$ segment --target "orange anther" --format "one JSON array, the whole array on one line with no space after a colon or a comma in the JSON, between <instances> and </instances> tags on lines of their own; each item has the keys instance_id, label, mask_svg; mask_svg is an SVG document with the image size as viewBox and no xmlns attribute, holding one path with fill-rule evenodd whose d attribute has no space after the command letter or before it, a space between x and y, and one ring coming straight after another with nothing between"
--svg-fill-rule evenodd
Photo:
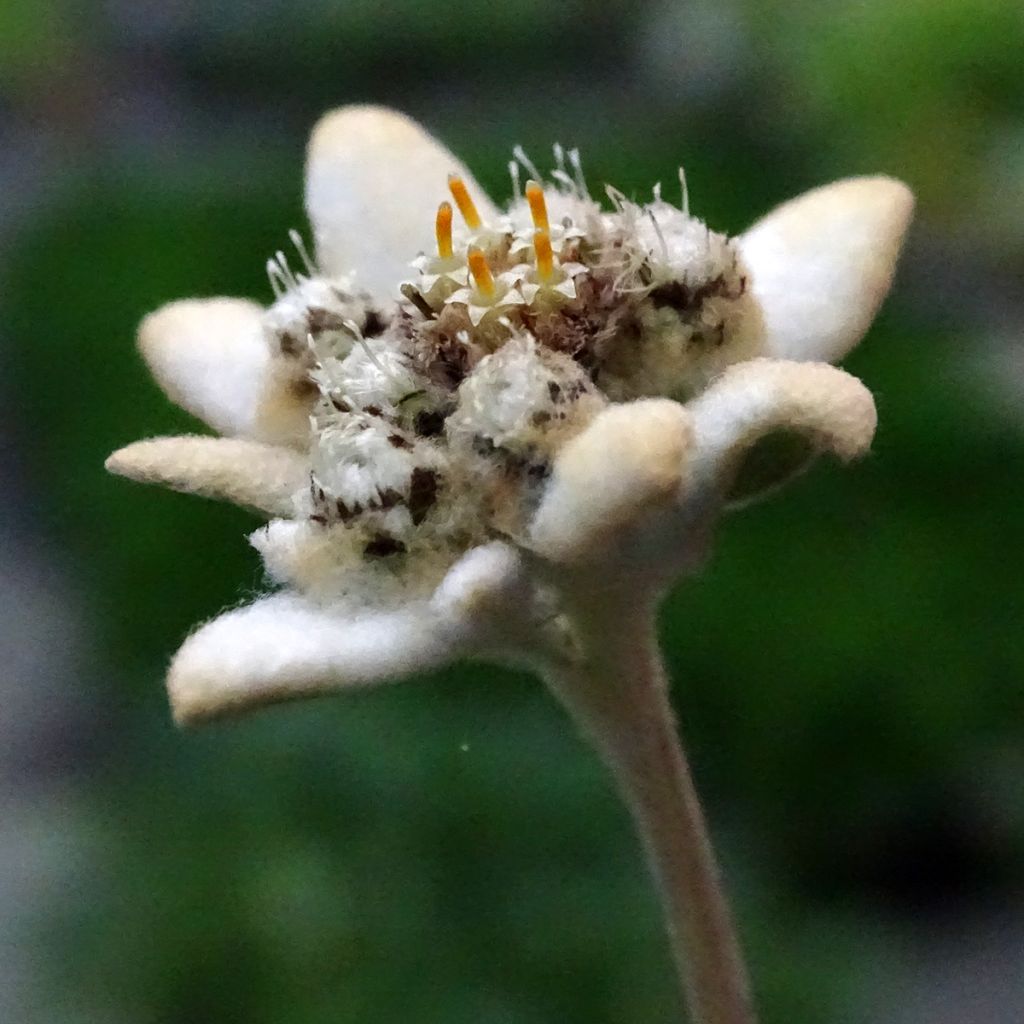
<instances>
[{"instance_id":1,"label":"orange anther","mask_svg":"<svg viewBox=\"0 0 1024 1024\"><path fill-rule=\"evenodd\" d=\"M472 230L476 230L481 227L482 222L476 207L461 176L452 173L448 178L448 185L454 199L467 226Z\"/></svg>"},{"instance_id":2,"label":"orange anther","mask_svg":"<svg viewBox=\"0 0 1024 1024\"><path fill-rule=\"evenodd\" d=\"M525 187L525 193L530 209L532 218L535 226L538 230L549 231L550 229L547 209L543 189L537 182L530 180Z\"/></svg>"},{"instance_id":3,"label":"orange anther","mask_svg":"<svg viewBox=\"0 0 1024 1024\"><path fill-rule=\"evenodd\" d=\"M453 213L451 204L446 201L440 204L436 215L435 230L439 257L443 259L449 259L453 256L452 233L452 225Z\"/></svg>"},{"instance_id":4,"label":"orange anther","mask_svg":"<svg viewBox=\"0 0 1024 1024\"><path fill-rule=\"evenodd\" d=\"M493 276L484 253L479 248L471 247L467 253L468 264L478 290L487 297L493 297L495 290L495 284Z\"/></svg>"},{"instance_id":5,"label":"orange anther","mask_svg":"<svg viewBox=\"0 0 1024 1024\"><path fill-rule=\"evenodd\" d=\"M549 233L545 230L537 230L534 235L534 246L538 276L543 281L549 280L553 274L554 269L552 248Z\"/></svg>"}]
</instances>

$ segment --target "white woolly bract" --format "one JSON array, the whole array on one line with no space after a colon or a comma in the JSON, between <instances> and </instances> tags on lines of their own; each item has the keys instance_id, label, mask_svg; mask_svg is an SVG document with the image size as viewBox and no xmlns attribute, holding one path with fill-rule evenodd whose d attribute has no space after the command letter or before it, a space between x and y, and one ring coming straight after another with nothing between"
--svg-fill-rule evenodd
<instances>
[{"instance_id":1,"label":"white woolly bract","mask_svg":"<svg viewBox=\"0 0 1024 1024\"><path fill-rule=\"evenodd\" d=\"M143 320L138 331L138 347L152 375L171 399L223 435L254 437L261 440L278 440L263 435L259 418L259 407L268 378L269 353L261 334L260 309L255 303L237 299L215 298L202 300L183 300L168 304Z\"/></svg>"},{"instance_id":2,"label":"white woolly bract","mask_svg":"<svg viewBox=\"0 0 1024 1024\"><path fill-rule=\"evenodd\" d=\"M424 600L385 610L338 606L327 608L294 593L280 593L228 612L203 626L187 639L171 663L167 685L174 715L179 724L193 724L277 702L348 687L370 685L440 664L470 648L471 636L464 622L446 620Z\"/></svg>"}]
</instances>

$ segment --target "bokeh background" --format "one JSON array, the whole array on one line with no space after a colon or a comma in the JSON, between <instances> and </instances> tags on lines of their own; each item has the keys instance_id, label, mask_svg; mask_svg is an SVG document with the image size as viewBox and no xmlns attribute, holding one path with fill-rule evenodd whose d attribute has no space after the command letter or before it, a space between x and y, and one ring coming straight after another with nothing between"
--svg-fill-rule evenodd
<instances>
[{"instance_id":1,"label":"bokeh background","mask_svg":"<svg viewBox=\"0 0 1024 1024\"><path fill-rule=\"evenodd\" d=\"M14 1024L346 1024L610 1024L678 1021L680 1011L657 912L628 823L598 765L534 679L478 667L182 735L169 724L160 674L188 627L263 585L243 512L106 477L104 455L139 436L196 428L158 394L133 350L134 328L143 314L175 297L224 293L269 298L262 263L302 221L301 166L306 132L323 109L359 99L394 104L421 118L501 196L513 143L542 158L554 141L581 146L590 181L641 194L685 163L694 210L717 228L738 231L775 202L833 177L884 171L909 181L919 196L918 216L892 299L848 366L876 391L882 423L873 457L849 471L824 466L777 498L724 522L711 568L671 597L662 622L682 722L728 873L766 1024L1019 1024L1024 1018L1024 580L1024 12L1018 0L745 0L470 3L261 0L213 5L183 0L5 0L0 12L0 1016Z\"/></svg>"}]
</instances>

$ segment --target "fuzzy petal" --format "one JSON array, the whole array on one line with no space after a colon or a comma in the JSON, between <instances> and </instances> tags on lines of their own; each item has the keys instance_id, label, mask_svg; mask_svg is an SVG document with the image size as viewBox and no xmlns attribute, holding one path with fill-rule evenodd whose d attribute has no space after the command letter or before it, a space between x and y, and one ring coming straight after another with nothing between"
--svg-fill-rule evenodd
<instances>
[{"instance_id":1,"label":"fuzzy petal","mask_svg":"<svg viewBox=\"0 0 1024 1024\"><path fill-rule=\"evenodd\" d=\"M307 459L292 449L241 439L182 436L150 439L136 442L112 454L105 463L108 471L139 482L159 484L179 491L231 502L275 516L286 516L292 513L292 497L308 483L309 464Z\"/></svg>"},{"instance_id":2,"label":"fuzzy petal","mask_svg":"<svg viewBox=\"0 0 1024 1024\"><path fill-rule=\"evenodd\" d=\"M901 245L913 211L913 195L906 185L888 177L849 178L806 193L775 209L739 238L740 251L750 277L750 290L761 306L767 354L782 359L837 361L855 346L869 326L890 287Z\"/></svg>"},{"instance_id":3,"label":"fuzzy petal","mask_svg":"<svg viewBox=\"0 0 1024 1024\"><path fill-rule=\"evenodd\" d=\"M318 261L328 276L356 272L356 284L382 299L396 297L399 283L409 277L409 263L419 252L434 251L434 224L437 205L447 197L447 175L455 172L463 177L485 222L498 216L495 208L461 162L414 121L395 111L375 106L349 106L328 113L315 126L308 149L305 203L314 233Z\"/></svg>"},{"instance_id":4,"label":"fuzzy petal","mask_svg":"<svg viewBox=\"0 0 1024 1024\"><path fill-rule=\"evenodd\" d=\"M189 725L288 700L374 684L437 667L457 653L461 636L458 626L447 623L424 601L400 609L354 615L317 605L296 594L287 592L270 596L217 617L189 637L173 659L168 676L168 687L173 713L179 724Z\"/></svg>"},{"instance_id":5,"label":"fuzzy petal","mask_svg":"<svg viewBox=\"0 0 1024 1024\"><path fill-rule=\"evenodd\" d=\"M140 326L137 345L154 378L171 400L224 435L249 437L272 443L299 443L308 431L308 402L272 356L263 336L260 306L247 300L224 298L174 301L146 317Z\"/></svg>"},{"instance_id":6,"label":"fuzzy petal","mask_svg":"<svg viewBox=\"0 0 1024 1024\"><path fill-rule=\"evenodd\" d=\"M759 359L734 365L688 407L695 430L694 467L696 481L722 493L733 504L749 500L801 470L817 455L829 451L845 462L867 453L877 422L873 398L865 386L853 376L828 364Z\"/></svg>"},{"instance_id":7,"label":"fuzzy petal","mask_svg":"<svg viewBox=\"0 0 1024 1024\"><path fill-rule=\"evenodd\" d=\"M613 406L598 415L583 432L566 444L555 462L553 476L531 526L531 548L551 561L562 563L578 562L601 558L614 534L631 524L637 517L673 499L680 486L692 435L688 414L681 405L661 398Z\"/></svg>"}]
</instances>

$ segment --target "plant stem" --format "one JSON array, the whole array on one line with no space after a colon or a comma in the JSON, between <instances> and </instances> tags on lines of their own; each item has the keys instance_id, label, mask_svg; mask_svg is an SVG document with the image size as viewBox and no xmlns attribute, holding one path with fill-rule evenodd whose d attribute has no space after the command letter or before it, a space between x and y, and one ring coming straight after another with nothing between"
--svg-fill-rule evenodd
<instances>
[{"instance_id":1,"label":"plant stem","mask_svg":"<svg viewBox=\"0 0 1024 1024\"><path fill-rule=\"evenodd\" d=\"M583 654L570 663L547 667L547 683L592 740L611 771L631 813L663 905L669 937L693 1024L756 1024L747 977L700 803L678 735L656 637L653 601L609 604L606 593L593 596L572 615Z\"/></svg>"}]
</instances>

